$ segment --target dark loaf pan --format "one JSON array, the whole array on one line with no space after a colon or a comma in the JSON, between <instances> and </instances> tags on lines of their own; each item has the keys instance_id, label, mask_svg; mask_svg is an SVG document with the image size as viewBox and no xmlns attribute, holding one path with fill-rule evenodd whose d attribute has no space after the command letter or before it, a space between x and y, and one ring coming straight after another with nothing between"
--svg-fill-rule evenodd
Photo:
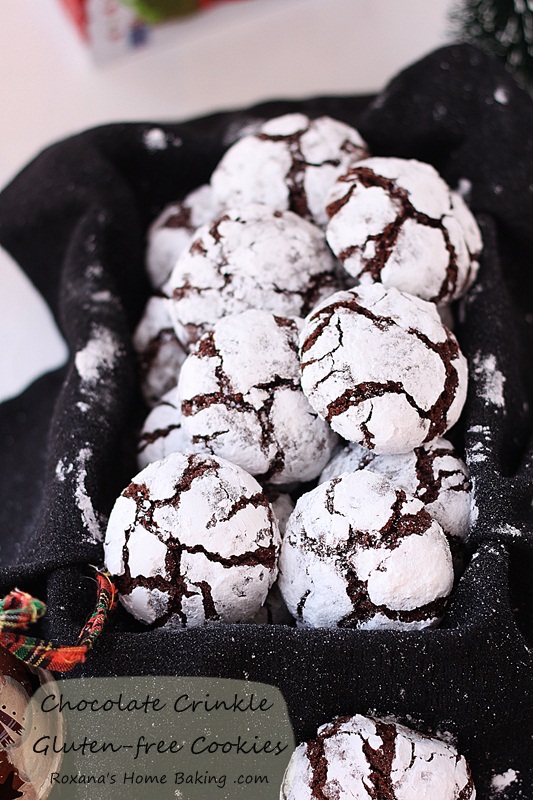
<instances>
[{"instance_id":1,"label":"dark loaf pan","mask_svg":"<svg viewBox=\"0 0 533 800\"><path fill-rule=\"evenodd\" d=\"M120 610L86 663L74 675L175 674L247 678L277 685L286 698L297 740L312 737L318 725L339 714L375 712L398 717L425 730L452 731L471 763L480 800L489 800L491 776L513 768L519 775L503 797L533 800L533 449L532 444L533 358L533 102L500 65L470 46L455 46L438 51L399 75L379 97L343 97L272 103L179 124L157 125L166 133L167 149L149 151L143 142L150 123L102 126L48 148L0 194L0 240L47 299L72 350L68 367L40 379L21 396L0 406L0 589L24 588L46 599L49 608L41 632L60 641L73 641L94 601L88 565L102 562L102 543L91 541L75 498L74 472L58 481L56 464L76 463L81 451L86 452L84 483L102 527L117 495L135 473L134 434L143 416L130 338L150 291L142 268L146 227L164 205L205 182L242 125L298 109L312 116L327 114L358 126L375 154L414 157L432 162L452 186L471 184L470 203L482 227L485 245L479 281L458 311L458 338L472 366L491 356L504 378L504 407L491 402L485 374L472 368L469 397L455 436L471 468L478 516L470 535L467 565L440 629L406 633L339 630L300 630L283 626L221 626L175 632L141 627ZM82 393L74 355L86 345L95 326L105 326L119 341L114 368L104 370L100 391L91 399Z\"/></svg>"}]
</instances>

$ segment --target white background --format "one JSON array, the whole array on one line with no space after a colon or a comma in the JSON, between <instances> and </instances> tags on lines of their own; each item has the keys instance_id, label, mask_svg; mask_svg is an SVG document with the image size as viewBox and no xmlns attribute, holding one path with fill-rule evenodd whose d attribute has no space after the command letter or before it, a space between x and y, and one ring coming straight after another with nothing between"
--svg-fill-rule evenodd
<instances>
[{"instance_id":1,"label":"white background","mask_svg":"<svg viewBox=\"0 0 533 800\"><path fill-rule=\"evenodd\" d=\"M220 7L162 29L153 48L125 56L104 66L96 66L56 0L0 0L0 188L43 147L62 137L97 124L122 120L178 120L220 109L233 108L272 98L378 91L401 68L449 40L448 14L453 0L252 0ZM41 372L59 366L66 356L66 347L39 297L8 256L0 249L0 401L18 393Z\"/></svg>"}]
</instances>

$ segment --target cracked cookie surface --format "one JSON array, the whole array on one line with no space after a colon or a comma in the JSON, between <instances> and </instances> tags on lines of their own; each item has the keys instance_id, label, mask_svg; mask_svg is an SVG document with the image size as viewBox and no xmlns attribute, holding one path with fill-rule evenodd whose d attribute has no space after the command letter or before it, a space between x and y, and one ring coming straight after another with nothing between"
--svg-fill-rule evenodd
<instances>
[{"instance_id":1,"label":"cracked cookie surface","mask_svg":"<svg viewBox=\"0 0 533 800\"><path fill-rule=\"evenodd\" d=\"M115 576L122 604L138 619L146 623L167 624L177 628L202 625L207 622L249 622L261 607L277 575L280 534L271 507L257 482L242 469L219 458L176 453L147 467L138 474L117 500L110 516L104 548L106 567Z\"/></svg>"},{"instance_id":2,"label":"cracked cookie surface","mask_svg":"<svg viewBox=\"0 0 533 800\"><path fill-rule=\"evenodd\" d=\"M320 300L334 292L338 286L334 259L319 229L291 212L278 212L257 203L238 209L229 210L211 224L199 228L189 249L179 258L166 287L171 299L170 312L178 337L187 348L193 343L220 318L252 308L264 309L281 316L304 316Z\"/></svg>"},{"instance_id":3,"label":"cracked cookie surface","mask_svg":"<svg viewBox=\"0 0 533 800\"><path fill-rule=\"evenodd\" d=\"M167 392L176 386L181 366L188 354L177 338L170 317L168 307L168 298L157 296L149 298L142 318L134 334L133 345L137 355L141 391L146 403L149 407L155 406Z\"/></svg>"},{"instance_id":4,"label":"cracked cookie surface","mask_svg":"<svg viewBox=\"0 0 533 800\"><path fill-rule=\"evenodd\" d=\"M279 800L390 800L474 800L476 794L469 766L453 745L417 732L394 722L356 715L337 718L319 728L315 739L299 745L293 753L285 774Z\"/></svg>"},{"instance_id":5,"label":"cracked cookie surface","mask_svg":"<svg viewBox=\"0 0 533 800\"><path fill-rule=\"evenodd\" d=\"M298 355L298 336L303 323L301 319L282 317L257 309L251 309L241 314L225 317L200 339L196 348L183 365L178 386L182 415L182 426L196 450L216 454L237 464L263 481L279 484L308 481L316 478L331 456L338 438L311 407L301 389Z\"/></svg>"},{"instance_id":6,"label":"cracked cookie surface","mask_svg":"<svg viewBox=\"0 0 533 800\"><path fill-rule=\"evenodd\" d=\"M214 195L222 207L229 207L251 202L263 203L278 210L290 210L320 226L326 226L325 202L328 192L338 177L344 173L350 165L369 155L368 147L358 132L346 124L325 116L312 120L300 113L293 113L270 120L253 133L237 141L226 153L212 175L211 183Z\"/></svg>"},{"instance_id":7,"label":"cracked cookie surface","mask_svg":"<svg viewBox=\"0 0 533 800\"><path fill-rule=\"evenodd\" d=\"M437 624L441 617L453 585L453 570L450 549L441 527L432 519L422 503L391 484L386 478L365 470L348 473L321 484L300 498L288 522L281 549L279 585L288 609L302 627L354 627L364 629L419 629Z\"/></svg>"},{"instance_id":8,"label":"cracked cookie surface","mask_svg":"<svg viewBox=\"0 0 533 800\"><path fill-rule=\"evenodd\" d=\"M146 257L146 270L153 288L160 290L168 279L177 259L190 243L196 229L216 217L218 208L215 203L210 185L203 185L192 191L180 202L171 204L165 208L152 224L148 232L148 237Z\"/></svg>"},{"instance_id":9,"label":"cracked cookie surface","mask_svg":"<svg viewBox=\"0 0 533 800\"><path fill-rule=\"evenodd\" d=\"M456 453L451 442L440 437L405 454L379 455L355 443L351 443L337 452L322 472L320 478L321 483L332 479L344 473L366 469L388 478L397 488L422 501L431 515L441 526L446 535L462 543L469 532L471 497L469 474L466 466Z\"/></svg>"},{"instance_id":10,"label":"cracked cookie surface","mask_svg":"<svg viewBox=\"0 0 533 800\"><path fill-rule=\"evenodd\" d=\"M162 397L160 401L152 410L146 419L140 434L137 449L137 461L139 469L143 469L149 464L162 459L174 452L184 452L190 449L190 442L183 430L181 423L182 419L180 403L177 394L177 387L174 387Z\"/></svg>"},{"instance_id":11,"label":"cracked cookie surface","mask_svg":"<svg viewBox=\"0 0 533 800\"><path fill-rule=\"evenodd\" d=\"M341 435L379 453L405 453L444 434L459 418L466 396L468 374L466 361L453 334L442 325L435 305L377 283L334 294L325 300L307 318L300 339L302 387L312 406Z\"/></svg>"},{"instance_id":12,"label":"cracked cookie surface","mask_svg":"<svg viewBox=\"0 0 533 800\"><path fill-rule=\"evenodd\" d=\"M416 161L393 158L370 158L360 162L338 179L327 199L327 211L330 218L326 233L329 244L350 275L363 283L380 282L437 303L452 301L463 295L476 277L482 245L481 235L475 219L461 197L450 189L431 165Z\"/></svg>"}]
</instances>

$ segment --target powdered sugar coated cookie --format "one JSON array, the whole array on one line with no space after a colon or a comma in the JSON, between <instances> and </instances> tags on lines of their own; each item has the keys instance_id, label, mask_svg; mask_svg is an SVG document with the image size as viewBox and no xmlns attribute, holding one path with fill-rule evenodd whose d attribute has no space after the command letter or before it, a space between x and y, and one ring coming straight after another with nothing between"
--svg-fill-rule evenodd
<instances>
[{"instance_id":1,"label":"powdered sugar coated cookie","mask_svg":"<svg viewBox=\"0 0 533 800\"><path fill-rule=\"evenodd\" d=\"M404 453L441 435L457 421L465 401L467 386L467 364L452 333L443 326L434 305L418 298L377 283L334 294L319 305L308 317L301 337L302 387L312 406L341 435L379 453Z\"/></svg>"},{"instance_id":2,"label":"powdered sugar coated cookie","mask_svg":"<svg viewBox=\"0 0 533 800\"><path fill-rule=\"evenodd\" d=\"M327 199L327 210L330 220L327 229L327 241L350 275L365 283L377 281L435 302L455 300L466 292L477 274L482 243L477 223L461 197L451 190L432 166L418 161L393 158L371 158L359 162L338 180Z\"/></svg>"},{"instance_id":3,"label":"powdered sugar coated cookie","mask_svg":"<svg viewBox=\"0 0 533 800\"><path fill-rule=\"evenodd\" d=\"M298 336L304 321L296 318L279 317L267 311L251 309L238 315L226 316L217 322L212 331L206 332L182 367L178 388L183 418L182 425L194 448L216 454L233 462L265 481L282 484L311 480L317 476L332 454L337 438L328 425L313 411L301 389L298 355Z\"/></svg>"},{"instance_id":4,"label":"powdered sugar coated cookie","mask_svg":"<svg viewBox=\"0 0 533 800\"><path fill-rule=\"evenodd\" d=\"M288 522L281 549L279 587L289 610L304 627L337 627L418 629L437 624L441 617L453 585L453 570L450 550L444 533L420 501L395 488L388 480L372 472L362 470L355 473L346 473L318 486L300 498Z\"/></svg>"},{"instance_id":5,"label":"powdered sugar coated cookie","mask_svg":"<svg viewBox=\"0 0 533 800\"><path fill-rule=\"evenodd\" d=\"M146 403L151 407L157 404L164 394L177 384L180 368L186 357L187 353L177 338L170 317L168 307L168 298L155 296L149 299L142 318L133 336L133 345L137 354L139 365L141 390Z\"/></svg>"},{"instance_id":6,"label":"powdered sugar coated cookie","mask_svg":"<svg viewBox=\"0 0 533 800\"><path fill-rule=\"evenodd\" d=\"M322 226L326 225L325 199L333 183L353 163L369 155L368 147L358 132L350 126L326 116L311 120L304 114L292 113L268 121L252 134L242 138L228 150L213 174L211 181L214 195L222 207L238 206L250 202L260 202L279 210L290 210Z\"/></svg>"},{"instance_id":7,"label":"powdered sugar coated cookie","mask_svg":"<svg viewBox=\"0 0 533 800\"><path fill-rule=\"evenodd\" d=\"M419 733L397 723L357 715L340 717L319 728L315 739L299 745L293 753L285 774L279 800L312 800L318 796L343 800L375 800L379 798L410 800L474 800L476 793L468 763L451 744Z\"/></svg>"},{"instance_id":8,"label":"powdered sugar coated cookie","mask_svg":"<svg viewBox=\"0 0 533 800\"><path fill-rule=\"evenodd\" d=\"M291 212L278 212L257 203L238 210L229 210L213 223L199 228L190 247L178 260L166 288L171 296L171 314L178 337L187 348L220 318L252 308L266 309L281 316L303 316L321 299L332 293L337 286L334 259L319 229Z\"/></svg>"},{"instance_id":9,"label":"powdered sugar coated cookie","mask_svg":"<svg viewBox=\"0 0 533 800\"><path fill-rule=\"evenodd\" d=\"M241 622L251 620L262 605L276 577L280 535L272 510L258 483L242 469L221 459L193 454L176 453L148 466L137 475L117 500L110 516L105 542L105 560L107 569L115 575L122 603L136 618L146 623L167 624L178 627L196 626L209 622Z\"/></svg>"},{"instance_id":10,"label":"powdered sugar coated cookie","mask_svg":"<svg viewBox=\"0 0 533 800\"><path fill-rule=\"evenodd\" d=\"M355 443L351 443L337 452L320 475L320 482L325 482L344 473L366 469L388 478L395 487L422 501L431 515L441 526L447 536L464 542L469 530L471 497L469 475L465 463L459 458L450 442L443 438L438 438L405 454L379 455Z\"/></svg>"},{"instance_id":11,"label":"powdered sugar coated cookie","mask_svg":"<svg viewBox=\"0 0 533 800\"><path fill-rule=\"evenodd\" d=\"M188 194L183 201L167 206L156 219L150 228L148 234L148 242L146 258L146 268L152 286L156 289L161 288L168 279L178 257L190 243L194 232L197 228L215 218L217 213L210 185L203 185Z\"/></svg>"},{"instance_id":12,"label":"powdered sugar coated cookie","mask_svg":"<svg viewBox=\"0 0 533 800\"><path fill-rule=\"evenodd\" d=\"M177 387L174 387L162 397L160 401L152 410L146 419L139 438L137 453L137 462L140 470L149 464L162 459L174 452L184 452L190 449L190 441L184 432L181 425L182 416L180 404L177 394Z\"/></svg>"}]
</instances>

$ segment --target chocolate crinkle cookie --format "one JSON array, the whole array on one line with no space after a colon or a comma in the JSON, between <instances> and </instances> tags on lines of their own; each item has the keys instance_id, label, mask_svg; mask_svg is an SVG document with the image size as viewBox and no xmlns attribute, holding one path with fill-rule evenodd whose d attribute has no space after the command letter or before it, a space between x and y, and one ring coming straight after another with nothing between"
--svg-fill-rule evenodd
<instances>
[{"instance_id":1,"label":"chocolate crinkle cookie","mask_svg":"<svg viewBox=\"0 0 533 800\"><path fill-rule=\"evenodd\" d=\"M178 385L178 394L181 401L182 425L194 448L221 456L239 465L262 481L278 484L289 484L315 479L329 459L337 442L337 437L311 407L301 389L298 355L298 336L303 324L302 319L281 317L263 310L251 309L241 314L223 317L202 337L183 365Z\"/></svg>"},{"instance_id":2,"label":"chocolate crinkle cookie","mask_svg":"<svg viewBox=\"0 0 533 800\"><path fill-rule=\"evenodd\" d=\"M370 155L367 145L357 131L346 124L326 116L311 120L305 114L293 113L269 120L253 133L238 140L226 153L212 175L211 183L216 201L224 208L255 202L263 203L278 210L290 210L318 225L325 226L327 219L325 211L325 198L334 181L347 170L350 165Z\"/></svg>"},{"instance_id":3,"label":"chocolate crinkle cookie","mask_svg":"<svg viewBox=\"0 0 533 800\"><path fill-rule=\"evenodd\" d=\"M202 226L196 231L193 242L178 260L165 289L172 298L171 314L177 335L184 346L189 347L220 318L252 308L266 309L282 316L304 316L323 298L335 291L338 286L334 259L319 229L291 212L279 212L258 203L238 209L229 210L209 225Z\"/></svg>"},{"instance_id":4,"label":"chocolate crinkle cookie","mask_svg":"<svg viewBox=\"0 0 533 800\"><path fill-rule=\"evenodd\" d=\"M466 361L453 334L442 325L435 305L394 289L387 289L380 284L371 284L335 294L324 301L308 316L300 341L302 387L312 406L345 439L356 442L378 453L405 453L444 434L459 418L466 397L468 373Z\"/></svg>"},{"instance_id":5,"label":"chocolate crinkle cookie","mask_svg":"<svg viewBox=\"0 0 533 800\"><path fill-rule=\"evenodd\" d=\"M142 318L133 336L133 346L137 355L141 392L146 403L150 408L157 404L163 396L177 384L181 367L188 353L176 336L170 317L168 298L161 296L153 296L148 301Z\"/></svg>"},{"instance_id":6,"label":"chocolate crinkle cookie","mask_svg":"<svg viewBox=\"0 0 533 800\"><path fill-rule=\"evenodd\" d=\"M405 454L379 455L355 443L338 450L320 475L320 482L328 481L344 473L365 469L382 475L390 480L397 488L422 501L430 514L442 527L449 540L463 542L469 531L471 500L471 492L468 469L449 441L443 438L438 438Z\"/></svg>"},{"instance_id":7,"label":"chocolate crinkle cookie","mask_svg":"<svg viewBox=\"0 0 533 800\"><path fill-rule=\"evenodd\" d=\"M288 609L302 627L352 627L364 629L421 629L439 623L453 585L453 567L449 544L439 524L432 519L422 502L397 489L386 478L366 470L348 473L321 484L300 498L288 522L281 549L279 585Z\"/></svg>"},{"instance_id":8,"label":"chocolate crinkle cookie","mask_svg":"<svg viewBox=\"0 0 533 800\"><path fill-rule=\"evenodd\" d=\"M210 185L207 184L199 187L186 196L184 200L167 206L156 219L151 226L148 233L148 243L146 257L146 270L153 288L161 289L168 279L177 259L190 243L194 232L197 228L215 218L217 213Z\"/></svg>"},{"instance_id":9,"label":"chocolate crinkle cookie","mask_svg":"<svg viewBox=\"0 0 533 800\"><path fill-rule=\"evenodd\" d=\"M472 283L478 271L482 242L477 223L460 195L452 191L431 165L414 160L379 157L361 161L338 179L327 199L327 212L330 218L327 230L327 240L349 274L363 282L378 282L438 303L452 301L463 295Z\"/></svg>"},{"instance_id":10,"label":"chocolate crinkle cookie","mask_svg":"<svg viewBox=\"0 0 533 800\"><path fill-rule=\"evenodd\" d=\"M162 397L160 401L151 411L146 419L140 434L137 449L137 462L140 470L149 464L162 459L174 452L184 452L190 449L190 442L183 430L181 423L182 417L176 386Z\"/></svg>"},{"instance_id":11,"label":"chocolate crinkle cookie","mask_svg":"<svg viewBox=\"0 0 533 800\"><path fill-rule=\"evenodd\" d=\"M176 453L147 467L137 475L117 500L110 516L104 545L106 567L115 576L122 604L138 619L146 623L167 624L177 628L201 625L208 622L250 622L263 604L277 575L280 534L271 507L257 482L242 469L221 459L193 454Z\"/></svg>"},{"instance_id":12,"label":"chocolate crinkle cookie","mask_svg":"<svg viewBox=\"0 0 533 800\"><path fill-rule=\"evenodd\" d=\"M286 770L280 794L280 800L312 800L319 798L342 800L469 800L475 800L476 792L469 766L453 745L417 732L394 722L357 715L339 717L319 728L315 739L299 745L294 752Z\"/></svg>"}]
</instances>

